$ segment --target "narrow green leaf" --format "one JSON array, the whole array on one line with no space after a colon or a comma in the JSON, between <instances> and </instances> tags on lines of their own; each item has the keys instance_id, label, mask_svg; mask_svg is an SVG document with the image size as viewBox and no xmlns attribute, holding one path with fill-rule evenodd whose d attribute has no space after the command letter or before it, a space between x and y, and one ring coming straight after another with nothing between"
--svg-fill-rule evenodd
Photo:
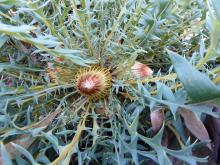
<instances>
[{"instance_id":1,"label":"narrow green leaf","mask_svg":"<svg viewBox=\"0 0 220 165\"><path fill-rule=\"evenodd\" d=\"M12 33L26 33L30 31L36 29L32 26L25 25L17 26L16 26L4 24L0 22L0 33L7 33L5 34Z\"/></svg>"},{"instance_id":2,"label":"narrow green leaf","mask_svg":"<svg viewBox=\"0 0 220 165\"><path fill-rule=\"evenodd\" d=\"M0 48L3 46L8 39L8 37L4 35L0 35Z\"/></svg>"},{"instance_id":3,"label":"narrow green leaf","mask_svg":"<svg viewBox=\"0 0 220 165\"><path fill-rule=\"evenodd\" d=\"M166 153L166 152L163 148L161 144L162 137L164 129L164 125L163 125L159 132L151 139L146 137L139 134L138 133L139 138L145 142L153 148L154 148L157 153L158 160L160 165L172 165L172 164Z\"/></svg>"},{"instance_id":4,"label":"narrow green leaf","mask_svg":"<svg viewBox=\"0 0 220 165\"><path fill-rule=\"evenodd\" d=\"M207 162L207 157L203 158L199 158L191 155L189 153L193 152L192 151L193 146L194 148L195 143L192 144L188 146L184 146L181 150L171 150L167 148L164 148L168 154L173 156L177 158L186 162L191 165L195 165L198 163L196 162L201 162L203 163Z\"/></svg>"},{"instance_id":5,"label":"narrow green leaf","mask_svg":"<svg viewBox=\"0 0 220 165\"><path fill-rule=\"evenodd\" d=\"M11 143L14 147L26 157L32 164L33 165L38 165L38 164L34 159L30 153L24 148L17 144L13 143Z\"/></svg>"},{"instance_id":6,"label":"narrow green leaf","mask_svg":"<svg viewBox=\"0 0 220 165\"><path fill-rule=\"evenodd\" d=\"M0 164L7 165L12 165L11 159L10 156L3 143L1 141L1 151L0 160Z\"/></svg>"},{"instance_id":7,"label":"narrow green leaf","mask_svg":"<svg viewBox=\"0 0 220 165\"><path fill-rule=\"evenodd\" d=\"M25 71L39 72L43 72L45 70L34 68L30 68L15 64L4 63L0 63L0 71L4 69L11 69Z\"/></svg>"},{"instance_id":8,"label":"narrow green leaf","mask_svg":"<svg viewBox=\"0 0 220 165\"><path fill-rule=\"evenodd\" d=\"M219 11L220 5L220 1L218 0L210 0L211 3L214 10L214 12L218 20L220 21L220 9Z\"/></svg>"}]
</instances>

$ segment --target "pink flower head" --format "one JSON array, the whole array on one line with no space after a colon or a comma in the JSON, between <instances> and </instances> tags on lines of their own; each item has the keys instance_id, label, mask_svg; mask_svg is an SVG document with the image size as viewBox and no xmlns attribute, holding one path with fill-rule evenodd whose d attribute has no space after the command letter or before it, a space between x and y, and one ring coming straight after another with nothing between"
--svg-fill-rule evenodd
<instances>
[{"instance_id":1,"label":"pink flower head","mask_svg":"<svg viewBox=\"0 0 220 165\"><path fill-rule=\"evenodd\" d=\"M152 75L153 73L153 71L146 65L142 63L136 61L135 63L131 68L132 73L137 77L140 78L145 78Z\"/></svg>"}]
</instances>

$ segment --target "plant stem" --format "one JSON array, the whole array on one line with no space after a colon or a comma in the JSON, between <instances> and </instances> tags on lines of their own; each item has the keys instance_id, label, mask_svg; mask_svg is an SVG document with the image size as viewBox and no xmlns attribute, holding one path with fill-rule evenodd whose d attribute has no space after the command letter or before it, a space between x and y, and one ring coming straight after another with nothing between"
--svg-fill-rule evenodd
<instances>
[{"instance_id":1,"label":"plant stem","mask_svg":"<svg viewBox=\"0 0 220 165\"><path fill-rule=\"evenodd\" d=\"M69 157L75 145L79 140L82 133L85 128L85 122L88 115L88 109L83 117L80 121L77 127L76 133L72 140L70 144L69 144L65 147L64 148L57 159L52 162L51 165L59 165L67 156L68 155Z\"/></svg>"},{"instance_id":2,"label":"plant stem","mask_svg":"<svg viewBox=\"0 0 220 165\"><path fill-rule=\"evenodd\" d=\"M177 139L182 149L184 146L184 145L181 139L181 138L174 128L172 127L170 123L166 123L166 126L173 132Z\"/></svg>"}]
</instances>

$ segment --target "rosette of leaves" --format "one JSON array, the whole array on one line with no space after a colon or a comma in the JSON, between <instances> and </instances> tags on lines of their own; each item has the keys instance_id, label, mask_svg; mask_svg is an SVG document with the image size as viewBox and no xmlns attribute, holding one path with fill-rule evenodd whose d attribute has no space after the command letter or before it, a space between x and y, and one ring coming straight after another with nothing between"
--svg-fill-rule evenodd
<instances>
[{"instance_id":1,"label":"rosette of leaves","mask_svg":"<svg viewBox=\"0 0 220 165\"><path fill-rule=\"evenodd\" d=\"M106 164L139 164L154 163L163 165L185 162L192 165L202 162L211 161L205 156L196 155L195 151L205 146L207 151L211 148L210 143L211 139L203 123L207 115L213 117L220 116L212 109L218 109L220 105L220 90L218 85L220 81L219 50L220 3L216 0L209 0L205 3L201 0L189 0L185 1L175 0L127 0L123 1L117 0L83 0L79 1L71 0L38 0L34 1L16 0L2 0L0 4L0 69L1 73L0 100L0 132L1 154L0 161L4 164ZM102 77L97 80L106 81L108 86L100 84L96 89L100 86L104 89L103 96L94 100L88 98L88 89L94 86L87 80L84 86L87 90L86 96L76 85L76 75L80 76L80 70L91 70L87 68L95 66L100 67ZM138 78L132 75L131 69L136 61L146 64L154 71L154 75L144 78ZM102 75L108 69L108 78Z\"/></svg>"}]
</instances>

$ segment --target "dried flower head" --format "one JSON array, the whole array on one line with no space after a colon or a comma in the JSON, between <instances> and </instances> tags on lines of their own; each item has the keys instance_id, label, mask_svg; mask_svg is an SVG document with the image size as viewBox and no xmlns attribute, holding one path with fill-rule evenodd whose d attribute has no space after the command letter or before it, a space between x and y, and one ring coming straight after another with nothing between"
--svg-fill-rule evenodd
<instances>
[{"instance_id":1,"label":"dried flower head","mask_svg":"<svg viewBox=\"0 0 220 165\"><path fill-rule=\"evenodd\" d=\"M99 67L97 66L92 66L94 67L84 68L80 69L77 74L75 79L75 83L77 91L81 94L88 97L88 98L92 100L96 100L100 99L104 97L108 94L111 87L111 77L110 73L108 69Z\"/></svg>"},{"instance_id":2,"label":"dried flower head","mask_svg":"<svg viewBox=\"0 0 220 165\"><path fill-rule=\"evenodd\" d=\"M61 73L61 68L60 67L56 67L52 64L54 63L48 62L47 65L46 74L49 78L52 83L58 82L56 81L58 80L57 75L60 71Z\"/></svg>"},{"instance_id":3,"label":"dried flower head","mask_svg":"<svg viewBox=\"0 0 220 165\"><path fill-rule=\"evenodd\" d=\"M135 63L131 68L131 70L134 75L135 76L139 78L145 78L153 74L153 71L146 65L142 63L136 61Z\"/></svg>"},{"instance_id":4,"label":"dried flower head","mask_svg":"<svg viewBox=\"0 0 220 165\"><path fill-rule=\"evenodd\" d=\"M59 63L63 63L64 62L64 58L60 57L58 57L54 60Z\"/></svg>"}]
</instances>

